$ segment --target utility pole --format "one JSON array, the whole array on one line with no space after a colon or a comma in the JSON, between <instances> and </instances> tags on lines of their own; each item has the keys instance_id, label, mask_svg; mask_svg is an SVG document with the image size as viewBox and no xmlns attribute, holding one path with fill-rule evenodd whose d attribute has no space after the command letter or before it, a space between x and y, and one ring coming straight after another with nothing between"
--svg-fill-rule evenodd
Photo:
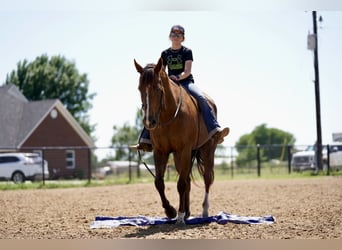
<instances>
[{"instance_id":1,"label":"utility pole","mask_svg":"<svg viewBox=\"0 0 342 250\"><path fill-rule=\"evenodd\" d=\"M322 157L322 142L321 121L320 100L319 74L318 53L318 45L317 24L317 20L316 11L312 11L313 23L313 30L315 42L314 51L314 58L315 80L315 91L316 113L316 128L317 132L316 153L316 161L318 170L323 170Z\"/></svg>"}]
</instances>

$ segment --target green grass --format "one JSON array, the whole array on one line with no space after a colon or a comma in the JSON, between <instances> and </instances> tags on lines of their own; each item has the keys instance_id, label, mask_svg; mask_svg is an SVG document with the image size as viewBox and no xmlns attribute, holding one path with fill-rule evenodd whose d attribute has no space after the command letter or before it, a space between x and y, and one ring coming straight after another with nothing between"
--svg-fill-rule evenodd
<instances>
[{"instance_id":1,"label":"green grass","mask_svg":"<svg viewBox=\"0 0 342 250\"><path fill-rule=\"evenodd\" d=\"M153 183L153 176L146 171L141 171L141 178L137 177L136 172L132 173L132 177L130 181L128 174L122 174L119 176L108 176L103 180L91 180L89 183L88 180L69 180L45 181L44 186L42 182L26 182L22 184L15 184L9 181L5 182L0 182L0 190L21 190L44 189L67 188L92 187L133 184L136 183ZM223 168L215 168L215 181L234 180L263 179L279 179L310 178L314 178L326 176L326 172L322 171L318 173L314 173L311 171L305 171L300 173L296 172L289 174L287 168L283 166L263 166L261 169L261 176L258 178L256 168L250 169L234 169L233 175L232 177L231 169ZM170 182L175 182L177 179L177 175L174 170L173 170L165 174L165 181ZM202 178L198 172L194 169L193 176L196 181L202 181ZM330 176L342 176L342 171L331 171Z\"/></svg>"},{"instance_id":2,"label":"green grass","mask_svg":"<svg viewBox=\"0 0 342 250\"><path fill-rule=\"evenodd\" d=\"M153 182L152 175L148 178L144 177L139 178L133 177L130 182L127 174L119 177L113 176L109 177L102 180L91 180L90 182L87 180L60 180L52 181L48 180L43 183L42 181L34 182L27 182L20 184L16 184L10 181L4 182L0 182L0 190L15 190L44 189L67 188L91 187L107 186L116 185L121 185L138 183Z\"/></svg>"}]
</instances>

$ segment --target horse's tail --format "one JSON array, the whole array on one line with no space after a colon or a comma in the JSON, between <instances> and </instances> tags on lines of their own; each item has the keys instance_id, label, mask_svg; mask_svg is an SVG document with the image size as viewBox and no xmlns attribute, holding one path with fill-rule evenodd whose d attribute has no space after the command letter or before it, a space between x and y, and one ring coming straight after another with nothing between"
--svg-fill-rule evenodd
<instances>
[{"instance_id":1,"label":"horse's tail","mask_svg":"<svg viewBox=\"0 0 342 250\"><path fill-rule=\"evenodd\" d=\"M198 171L203 178L206 179L206 182L211 183L213 183L214 179L214 170L213 166L205 166L205 162L204 162L202 154L204 153L206 153L201 150L197 149L192 151L192 167L195 159L196 159L197 163L197 167ZM192 174L192 170L191 172L191 176L193 180L194 179Z\"/></svg>"}]
</instances>

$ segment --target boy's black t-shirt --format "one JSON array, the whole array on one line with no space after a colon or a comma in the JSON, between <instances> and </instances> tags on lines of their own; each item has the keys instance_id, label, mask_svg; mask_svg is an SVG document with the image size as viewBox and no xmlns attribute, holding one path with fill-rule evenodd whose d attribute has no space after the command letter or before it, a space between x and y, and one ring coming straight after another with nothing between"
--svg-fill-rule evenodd
<instances>
[{"instance_id":1,"label":"boy's black t-shirt","mask_svg":"<svg viewBox=\"0 0 342 250\"><path fill-rule=\"evenodd\" d=\"M168 70L168 75L176 75L176 76L184 72L185 64L186 61L189 60L193 61L193 59L192 50L186 47L182 46L179 50L173 50L170 48L167 49L162 52L161 55L163 62L164 66L167 66ZM180 83L185 82L190 82L188 81L194 82L194 80L192 75L191 73L188 77L179 81Z\"/></svg>"}]
</instances>

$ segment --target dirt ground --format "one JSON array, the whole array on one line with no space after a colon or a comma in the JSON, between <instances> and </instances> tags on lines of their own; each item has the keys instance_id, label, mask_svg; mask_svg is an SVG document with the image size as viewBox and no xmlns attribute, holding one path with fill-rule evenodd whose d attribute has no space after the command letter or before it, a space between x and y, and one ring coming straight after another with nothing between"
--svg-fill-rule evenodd
<instances>
[{"instance_id":1,"label":"dirt ground","mask_svg":"<svg viewBox=\"0 0 342 250\"><path fill-rule=\"evenodd\" d=\"M211 189L210 202L210 215L215 215L221 211L244 216L255 216L272 215L276 217L276 223L269 225L247 225L228 223L224 225L213 223L201 225L182 226L176 225L161 225L140 227L124 226L112 229L90 229L91 222L99 215L108 216L164 216L159 197L152 183L99 187L56 189L0 191L0 239L125 239L136 238L159 239L342 239L342 177L324 177L322 178L278 180L245 180L215 181ZM204 189L202 182L196 182L196 185L192 184L191 199L191 211L193 216L200 215ZM173 206L178 207L178 199L175 183L166 183L167 194Z\"/></svg>"}]
</instances>

